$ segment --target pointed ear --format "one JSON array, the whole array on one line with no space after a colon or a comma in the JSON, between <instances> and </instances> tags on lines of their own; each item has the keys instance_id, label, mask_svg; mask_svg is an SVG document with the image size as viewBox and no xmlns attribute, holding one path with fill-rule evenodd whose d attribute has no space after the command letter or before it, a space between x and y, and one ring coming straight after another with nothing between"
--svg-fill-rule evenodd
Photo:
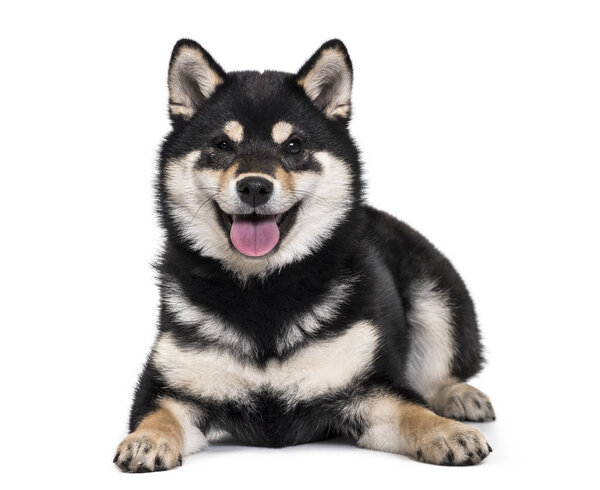
<instances>
[{"instance_id":1,"label":"pointed ear","mask_svg":"<svg viewBox=\"0 0 600 490\"><path fill-rule=\"evenodd\" d=\"M225 72L201 46L192 40L182 39L174 47L170 61L168 78L169 98L169 110L171 118L174 121L180 118L187 120L191 119L201 105L213 94L217 87L223 83L226 77Z\"/></svg>"},{"instance_id":2,"label":"pointed ear","mask_svg":"<svg viewBox=\"0 0 600 490\"><path fill-rule=\"evenodd\" d=\"M328 119L342 118L347 119L350 115L350 104L352 84L352 65L346 47L341 41L335 39L324 43L300 70L297 76L297 82L316 107L320 109Z\"/></svg>"}]
</instances>

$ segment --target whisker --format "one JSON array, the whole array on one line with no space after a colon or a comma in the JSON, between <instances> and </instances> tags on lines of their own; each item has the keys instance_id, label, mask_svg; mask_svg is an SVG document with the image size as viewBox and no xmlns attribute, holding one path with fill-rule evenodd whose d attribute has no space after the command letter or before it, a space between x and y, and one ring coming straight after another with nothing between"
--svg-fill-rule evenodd
<instances>
[{"instance_id":1,"label":"whisker","mask_svg":"<svg viewBox=\"0 0 600 490\"><path fill-rule=\"evenodd\" d=\"M211 192L218 192L221 190L217 187L200 187L196 188L190 189L183 191L181 191L175 194L195 193L200 190L203 190Z\"/></svg>"},{"instance_id":2,"label":"whisker","mask_svg":"<svg viewBox=\"0 0 600 490\"><path fill-rule=\"evenodd\" d=\"M197 216L201 208L210 201L216 197L218 193L216 193L214 194L203 202L198 208L192 219L190 221L189 225L191 225L193 223Z\"/></svg>"},{"instance_id":3,"label":"whisker","mask_svg":"<svg viewBox=\"0 0 600 490\"><path fill-rule=\"evenodd\" d=\"M187 191L183 191L176 193L174 193L170 194L170 197L176 198L180 196L197 195L199 193L195 190L189 190ZM214 193L214 195L218 195L221 191L218 189L205 189L207 190Z\"/></svg>"},{"instance_id":4,"label":"whisker","mask_svg":"<svg viewBox=\"0 0 600 490\"><path fill-rule=\"evenodd\" d=\"M300 198L310 197L334 209L337 207L329 201L321 196L319 196L309 191L296 191L293 193L294 197L300 196ZM297 199L297 203L299 200L301 199Z\"/></svg>"}]
</instances>

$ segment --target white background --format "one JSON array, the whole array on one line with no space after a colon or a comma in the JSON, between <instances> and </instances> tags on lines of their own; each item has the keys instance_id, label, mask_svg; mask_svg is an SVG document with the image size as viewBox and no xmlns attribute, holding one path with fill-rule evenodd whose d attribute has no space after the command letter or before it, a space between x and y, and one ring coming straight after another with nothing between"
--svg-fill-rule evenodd
<instances>
[{"instance_id":1,"label":"white background","mask_svg":"<svg viewBox=\"0 0 600 490\"><path fill-rule=\"evenodd\" d=\"M213 2L115 3L5 2L0 11L1 246L1 482L16 488L46 483L67 488L340 488L435 488L492 488L567 481L575 488L589 487L598 453L598 301L599 285L598 166L600 162L600 16L597 2L557 1L340 3L304 0L300 2ZM275 69L295 72L322 42L337 36L346 43L355 66L354 117L351 128L366 161L370 201L419 229L447 254L465 278L478 307L489 363L474 383L492 397L498 416L496 423L479 424L495 450L479 467L449 468L419 464L401 456L370 452L337 442L276 450L220 446L186 459L182 468L159 474L125 475L112 466L113 451L124 434L133 388L155 333L158 298L151 264L162 239L153 211L153 178L157 146L168 131L166 73L172 45L183 36L199 41L227 69Z\"/></svg>"}]
</instances>

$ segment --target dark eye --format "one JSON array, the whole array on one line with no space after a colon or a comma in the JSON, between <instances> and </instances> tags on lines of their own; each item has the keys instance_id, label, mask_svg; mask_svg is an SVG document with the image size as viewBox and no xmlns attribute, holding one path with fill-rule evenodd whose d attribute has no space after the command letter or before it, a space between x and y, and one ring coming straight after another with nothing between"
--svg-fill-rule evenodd
<instances>
[{"instance_id":1,"label":"dark eye","mask_svg":"<svg viewBox=\"0 0 600 490\"><path fill-rule=\"evenodd\" d=\"M232 149L231 143L227 140L219 140L215 143L215 147L221 150L227 151Z\"/></svg>"},{"instance_id":2,"label":"dark eye","mask_svg":"<svg viewBox=\"0 0 600 490\"><path fill-rule=\"evenodd\" d=\"M301 145L300 141L296 139L289 139L285 144L285 148L286 152L293 154L298 154L300 153L302 148Z\"/></svg>"}]
</instances>

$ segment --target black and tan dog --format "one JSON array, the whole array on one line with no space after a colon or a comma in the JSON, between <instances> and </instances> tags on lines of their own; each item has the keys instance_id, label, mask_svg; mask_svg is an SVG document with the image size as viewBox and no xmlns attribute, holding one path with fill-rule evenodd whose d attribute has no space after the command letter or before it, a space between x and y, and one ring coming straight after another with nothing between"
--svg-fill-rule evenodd
<instances>
[{"instance_id":1,"label":"black and tan dog","mask_svg":"<svg viewBox=\"0 0 600 490\"><path fill-rule=\"evenodd\" d=\"M464 382L480 370L482 362L480 338L472 301L457 271L425 238L400 221L364 204L359 156L348 130L353 69L344 44L336 40L325 43L296 74L276 72L225 72L201 46L185 39L175 45L169 68L169 105L173 129L162 146L157 189L160 215L167 237L160 261L161 307L159 332L138 385L130 418L130 433L119 446L114 462L125 472L165 470L181 464L182 457L206 446L212 434L226 432L245 444L279 447L346 435L361 447L404 454L428 463L458 465L479 463L492 451L481 432L456 420L487 421L496 417L488 397Z\"/></svg>"}]
</instances>

